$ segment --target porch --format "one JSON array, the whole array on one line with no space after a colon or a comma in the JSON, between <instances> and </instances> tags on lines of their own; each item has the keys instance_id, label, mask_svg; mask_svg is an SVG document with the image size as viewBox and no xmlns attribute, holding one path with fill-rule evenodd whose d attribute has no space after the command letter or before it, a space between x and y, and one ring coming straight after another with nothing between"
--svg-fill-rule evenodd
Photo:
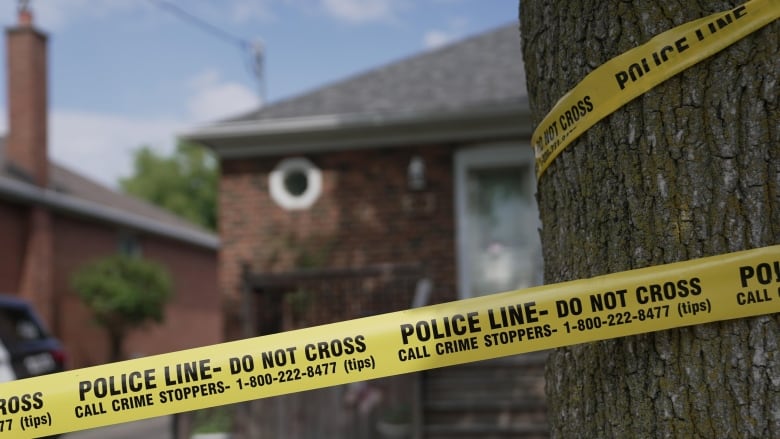
<instances>
[{"instance_id":1,"label":"porch","mask_svg":"<svg viewBox=\"0 0 780 439\"><path fill-rule=\"evenodd\" d=\"M334 437L353 439L384 437L431 438L498 438L511 437L540 438L547 437L543 371L546 354L542 353L444 368L257 400L241 405L237 412L233 438L283 437L288 438L311 438ZM243 328L247 336L256 336L402 310L426 305L433 286L421 264L380 264L354 268L305 269L279 273L253 273L245 268L243 275ZM401 428L390 424L405 423Z\"/></svg>"}]
</instances>

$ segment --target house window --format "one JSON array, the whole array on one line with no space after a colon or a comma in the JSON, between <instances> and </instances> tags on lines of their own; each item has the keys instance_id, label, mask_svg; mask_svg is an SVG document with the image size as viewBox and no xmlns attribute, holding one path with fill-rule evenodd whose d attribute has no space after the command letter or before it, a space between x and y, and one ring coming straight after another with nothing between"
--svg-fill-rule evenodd
<instances>
[{"instance_id":1,"label":"house window","mask_svg":"<svg viewBox=\"0 0 780 439\"><path fill-rule=\"evenodd\" d=\"M315 165L305 158L296 157L282 160L269 175L269 181L270 193L274 201L281 207L287 210L299 210L306 209L313 205L322 193L322 173Z\"/></svg>"},{"instance_id":2,"label":"house window","mask_svg":"<svg viewBox=\"0 0 780 439\"><path fill-rule=\"evenodd\" d=\"M142 253L141 245L139 240L136 234L129 232L120 232L119 238L118 249L120 254L127 256L140 257Z\"/></svg>"},{"instance_id":3,"label":"house window","mask_svg":"<svg viewBox=\"0 0 780 439\"><path fill-rule=\"evenodd\" d=\"M542 268L541 245L538 231L541 226L534 196L536 187L534 177L532 149L528 144L497 144L459 150L455 158L459 291L459 296L465 298L528 287L540 284L542 280Z\"/></svg>"}]
</instances>

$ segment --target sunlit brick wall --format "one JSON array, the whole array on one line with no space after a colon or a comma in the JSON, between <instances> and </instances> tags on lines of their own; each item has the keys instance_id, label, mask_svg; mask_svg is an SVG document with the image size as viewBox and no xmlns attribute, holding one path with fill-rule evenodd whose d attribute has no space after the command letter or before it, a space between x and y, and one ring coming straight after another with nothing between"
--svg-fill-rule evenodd
<instances>
[{"instance_id":1,"label":"sunlit brick wall","mask_svg":"<svg viewBox=\"0 0 780 439\"><path fill-rule=\"evenodd\" d=\"M304 210L290 211L278 206L269 195L268 175L284 157L271 157L223 160L220 190L220 235L222 240L219 281L222 294L226 296L229 314L226 318L226 333L230 336L238 336L241 266L244 262L256 273L280 272L303 268L357 267L382 263L409 264L420 263L434 282L434 301L455 299L455 236L453 202L452 149L446 146L429 146L345 151L304 155L323 172L323 193L314 205ZM411 190L407 183L407 169L412 156L422 157L426 171L426 187L421 190Z\"/></svg>"}]
</instances>

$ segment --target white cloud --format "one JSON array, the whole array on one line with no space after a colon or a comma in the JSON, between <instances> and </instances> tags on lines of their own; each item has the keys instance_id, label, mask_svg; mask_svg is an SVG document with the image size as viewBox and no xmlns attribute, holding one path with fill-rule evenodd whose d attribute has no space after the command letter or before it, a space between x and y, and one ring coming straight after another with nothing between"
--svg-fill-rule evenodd
<instances>
[{"instance_id":1,"label":"white cloud","mask_svg":"<svg viewBox=\"0 0 780 439\"><path fill-rule=\"evenodd\" d=\"M190 80L188 84L192 94L187 103L187 107L193 122L197 123L206 122L212 122L216 120L236 115L256 108L260 103L256 92L239 83L222 81L219 74L216 70L208 70L199 74Z\"/></svg>"},{"instance_id":2,"label":"white cloud","mask_svg":"<svg viewBox=\"0 0 780 439\"><path fill-rule=\"evenodd\" d=\"M117 187L118 178L131 175L133 151L139 147L146 145L165 155L171 152L175 143L174 133L187 126L186 122L173 119L149 119L65 109L54 109L50 115L49 154L52 160L110 187Z\"/></svg>"},{"instance_id":3,"label":"white cloud","mask_svg":"<svg viewBox=\"0 0 780 439\"><path fill-rule=\"evenodd\" d=\"M428 30L423 36L423 47L426 49L435 49L455 41L463 37L464 33L468 28L469 19L460 17L450 18L445 26L446 31L440 28Z\"/></svg>"},{"instance_id":4,"label":"white cloud","mask_svg":"<svg viewBox=\"0 0 780 439\"><path fill-rule=\"evenodd\" d=\"M231 17L235 22L242 23L257 20L265 21L274 18L270 2L266 1L250 0L235 0L230 5Z\"/></svg>"},{"instance_id":5,"label":"white cloud","mask_svg":"<svg viewBox=\"0 0 780 439\"><path fill-rule=\"evenodd\" d=\"M103 19L117 15L128 16L130 12L144 11L148 17L153 17L161 14L161 10L155 6L153 1L131 0L34 0L30 4L36 26L51 32L59 31L80 21L95 19ZM219 17L226 17L237 23L244 23L254 21L266 21L274 17L272 0L232 0L221 2L217 5L210 1L204 0L189 0L185 2L171 2L174 4L208 22L214 21L219 23ZM0 5L0 20L5 23L16 23L17 0L1 0Z\"/></svg>"},{"instance_id":6,"label":"white cloud","mask_svg":"<svg viewBox=\"0 0 780 439\"><path fill-rule=\"evenodd\" d=\"M428 30L424 35L423 40L423 44L426 49L434 49L446 45L454 39L454 34L439 30Z\"/></svg>"},{"instance_id":7,"label":"white cloud","mask_svg":"<svg viewBox=\"0 0 780 439\"><path fill-rule=\"evenodd\" d=\"M45 1L39 0L30 2L30 8L37 26L49 32L60 30L78 20L88 18L103 18L110 15L126 12L141 7L147 8L150 6L145 2L106 0L51 0ZM5 1L0 9L0 16L7 17L2 20L6 23L16 23L16 1Z\"/></svg>"},{"instance_id":8,"label":"white cloud","mask_svg":"<svg viewBox=\"0 0 780 439\"><path fill-rule=\"evenodd\" d=\"M177 133L199 122L213 121L255 108L258 104L257 97L247 88L241 84L223 81L216 70L208 70L187 81L187 87L191 94L187 102L187 115L180 117L158 118L101 113L69 109L53 109L50 116L50 145L49 154L54 161L110 187L118 188L118 179L132 174L133 152L141 146L147 146L162 154L169 154L174 148Z\"/></svg>"},{"instance_id":9,"label":"white cloud","mask_svg":"<svg viewBox=\"0 0 780 439\"><path fill-rule=\"evenodd\" d=\"M393 0L322 0L326 11L333 16L339 19L356 23L387 20L393 17Z\"/></svg>"},{"instance_id":10,"label":"white cloud","mask_svg":"<svg viewBox=\"0 0 780 439\"><path fill-rule=\"evenodd\" d=\"M56 108L51 110L49 121L49 155L52 160L69 168L108 187L117 188L119 178L132 174L133 152L141 146L148 146L159 153L168 154L172 152L176 142L176 134L201 122L211 122L256 108L259 104L257 97L250 89L238 83L223 81L216 70L207 70L187 81L186 85L191 94L187 102L187 115L179 117L158 118L101 113L81 110ZM0 132L7 133L5 108L0 110Z\"/></svg>"}]
</instances>

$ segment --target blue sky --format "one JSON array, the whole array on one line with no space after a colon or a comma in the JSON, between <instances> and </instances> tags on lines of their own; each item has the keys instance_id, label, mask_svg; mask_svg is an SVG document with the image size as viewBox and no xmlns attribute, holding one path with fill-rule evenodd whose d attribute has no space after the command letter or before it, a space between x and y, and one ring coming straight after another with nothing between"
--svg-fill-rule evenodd
<instances>
[{"instance_id":1,"label":"blue sky","mask_svg":"<svg viewBox=\"0 0 780 439\"><path fill-rule=\"evenodd\" d=\"M265 96L268 104L374 68L517 20L517 0L31 0L34 24L49 34L50 155L57 162L110 186L116 186L117 178L130 174L133 149L146 144L166 154L173 148L176 133L200 124L254 109L260 104L260 88L251 71L251 55L230 38L262 42L265 53ZM231 35L225 39L158 6L168 2ZM0 19L5 27L16 24L16 0L1 0ZM5 85L0 87L0 128L6 132ZM5 62L5 44L0 47ZM4 85L5 68L0 73Z\"/></svg>"}]
</instances>

